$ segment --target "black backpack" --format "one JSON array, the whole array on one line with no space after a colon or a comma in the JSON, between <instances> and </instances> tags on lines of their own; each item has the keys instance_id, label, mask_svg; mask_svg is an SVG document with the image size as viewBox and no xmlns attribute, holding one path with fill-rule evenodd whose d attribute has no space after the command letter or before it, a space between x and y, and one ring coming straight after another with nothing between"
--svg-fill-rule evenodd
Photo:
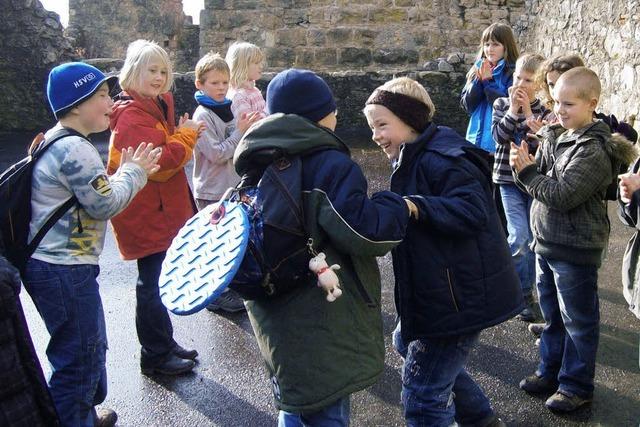
<instances>
[{"instance_id":1,"label":"black backpack","mask_svg":"<svg viewBox=\"0 0 640 427\"><path fill-rule=\"evenodd\" d=\"M306 228L302 198L302 160L300 155L289 156L281 155L266 167L262 173L258 172L253 175L245 175L238 186L232 200L240 201L249 217L250 229L248 246L240 268L229 287L237 292L245 299L259 299L279 295L301 285L308 284L313 274L309 269L309 261L312 257L313 251Z\"/></svg>"},{"instance_id":2,"label":"black backpack","mask_svg":"<svg viewBox=\"0 0 640 427\"><path fill-rule=\"evenodd\" d=\"M66 201L46 222L30 242L28 240L31 218L31 192L33 171L38 159L57 141L68 136L76 136L85 137L72 129L63 128L56 131L48 138L40 143L31 154L8 168L0 176L0 227L1 239L0 246L4 251L3 255L18 269L23 272L27 262L48 230L78 201L75 196Z\"/></svg>"}]
</instances>

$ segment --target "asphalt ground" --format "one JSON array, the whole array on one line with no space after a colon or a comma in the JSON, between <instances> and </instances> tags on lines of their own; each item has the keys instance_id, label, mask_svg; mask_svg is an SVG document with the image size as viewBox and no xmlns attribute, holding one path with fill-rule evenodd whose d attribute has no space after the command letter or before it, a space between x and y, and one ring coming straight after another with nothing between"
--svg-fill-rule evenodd
<instances>
[{"instance_id":1,"label":"asphalt ground","mask_svg":"<svg viewBox=\"0 0 640 427\"><path fill-rule=\"evenodd\" d=\"M104 405L119 413L119 426L276 426L277 413L272 403L270 387L246 314L220 315L204 311L185 317L173 316L176 340L184 346L200 351L199 361L193 373L178 377L146 377L139 372L139 347L136 336L134 318L136 263L120 261L111 232L109 232L101 260L100 284L107 324L109 347L107 358L109 393ZM544 399L527 395L516 386L522 378L535 370L539 356L534 341L523 322L511 320L482 332L479 344L472 353L467 367L471 374L485 390L496 411L509 426L638 426L640 421L639 321L628 310L621 291L620 268L625 245L633 231L623 227L616 217L614 202L609 204L612 230L607 259L599 273L601 316L600 344L597 360L595 397L592 404L569 415L557 415L544 408ZM391 332L394 328L393 283L390 255L380 259L383 282L383 304L385 337L387 352L384 373L377 384L351 397L352 426L404 426L400 401L401 380L400 369L402 362L391 346ZM372 191L384 189L388 184L389 167L383 155L371 149L354 149L352 154L365 170ZM44 352L48 335L27 294L23 291L22 298L33 338L46 373L48 368Z\"/></svg>"}]
</instances>

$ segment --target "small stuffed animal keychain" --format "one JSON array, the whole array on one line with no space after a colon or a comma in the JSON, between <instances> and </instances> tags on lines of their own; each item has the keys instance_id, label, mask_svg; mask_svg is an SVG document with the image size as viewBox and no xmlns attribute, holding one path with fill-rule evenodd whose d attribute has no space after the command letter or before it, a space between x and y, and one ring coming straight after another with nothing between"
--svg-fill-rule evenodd
<instances>
[{"instance_id":1,"label":"small stuffed animal keychain","mask_svg":"<svg viewBox=\"0 0 640 427\"><path fill-rule=\"evenodd\" d=\"M342 292L340 288L339 279L334 270L339 270L340 266L336 264L329 266L325 260L326 256L322 251L309 261L309 269L318 276L317 286L323 288L327 293L327 301L332 302L342 295Z\"/></svg>"}]
</instances>

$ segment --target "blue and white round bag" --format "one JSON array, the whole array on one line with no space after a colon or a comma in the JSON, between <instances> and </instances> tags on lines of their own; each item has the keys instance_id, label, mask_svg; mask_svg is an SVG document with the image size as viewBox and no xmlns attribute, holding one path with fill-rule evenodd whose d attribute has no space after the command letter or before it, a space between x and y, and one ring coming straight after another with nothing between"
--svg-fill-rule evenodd
<instances>
[{"instance_id":1,"label":"blue and white round bag","mask_svg":"<svg viewBox=\"0 0 640 427\"><path fill-rule=\"evenodd\" d=\"M199 311L218 298L231 282L236 274L244 257L248 242L250 229L247 214L238 202L226 201L224 196L222 201L209 205L194 216L181 228L168 250L162 265L159 282L160 297L164 305L172 312L179 315L187 315Z\"/></svg>"}]
</instances>

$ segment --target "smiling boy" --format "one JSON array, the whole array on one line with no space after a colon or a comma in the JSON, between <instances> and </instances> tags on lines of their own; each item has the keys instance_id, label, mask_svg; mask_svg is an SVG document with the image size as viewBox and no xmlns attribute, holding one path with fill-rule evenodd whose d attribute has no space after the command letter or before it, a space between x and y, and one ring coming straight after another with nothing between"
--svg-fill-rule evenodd
<instances>
[{"instance_id":1,"label":"smiling boy","mask_svg":"<svg viewBox=\"0 0 640 427\"><path fill-rule=\"evenodd\" d=\"M435 108L425 88L412 79L401 77L390 81L375 90L368 100L364 112L373 134L373 140L385 153L393 164L390 190L414 203L405 239L392 251L395 282L395 302L400 321L393 336L395 349L404 357L402 399L407 425L451 426L457 422L462 425L503 426L503 422L495 414L487 397L465 369L470 350L477 344L481 330L513 317L522 310L522 296L492 195L490 156L483 150L474 146L452 130L431 122Z\"/></svg>"},{"instance_id":2,"label":"smiling boy","mask_svg":"<svg viewBox=\"0 0 640 427\"><path fill-rule=\"evenodd\" d=\"M534 198L531 209L531 222L536 258L536 280L542 313L547 326L542 332L540 346L541 361L536 372L520 381L520 388L530 393L554 393L545 403L548 409L564 412L572 411L591 401L593 396L596 355L599 335L599 303L597 291L597 275L609 237L609 229L605 193L622 161L630 162L633 151L628 141L621 137L612 137L608 125L592 117L598 103L601 87L597 74L584 67L577 67L562 74L553 90L554 110L560 123L542 129L543 140L535 158L528 152L527 144L511 145L510 163L514 170L516 182Z\"/></svg>"},{"instance_id":3,"label":"smiling boy","mask_svg":"<svg viewBox=\"0 0 640 427\"><path fill-rule=\"evenodd\" d=\"M58 122L44 137L48 138L65 127L71 134L59 140L43 154L34 167L32 182L30 240L57 209L73 196L79 201L61 217L41 241L28 263L23 277L25 286L46 326L50 336L46 353L51 365L51 373L48 383L62 426L112 426L117 418L115 412L106 409L96 412L95 405L102 403L106 397L107 387L105 362L107 342L104 314L97 278L99 272L98 259L104 244L107 220L123 210L147 182L147 176L157 171L160 150L143 142L134 153L133 148L121 150L121 163L113 176L107 177L105 167L97 150L87 138L91 134L108 130L113 104L108 92L116 78L108 78L92 65L76 62L59 65L52 69L48 77L47 94L50 106Z\"/></svg>"}]
</instances>

